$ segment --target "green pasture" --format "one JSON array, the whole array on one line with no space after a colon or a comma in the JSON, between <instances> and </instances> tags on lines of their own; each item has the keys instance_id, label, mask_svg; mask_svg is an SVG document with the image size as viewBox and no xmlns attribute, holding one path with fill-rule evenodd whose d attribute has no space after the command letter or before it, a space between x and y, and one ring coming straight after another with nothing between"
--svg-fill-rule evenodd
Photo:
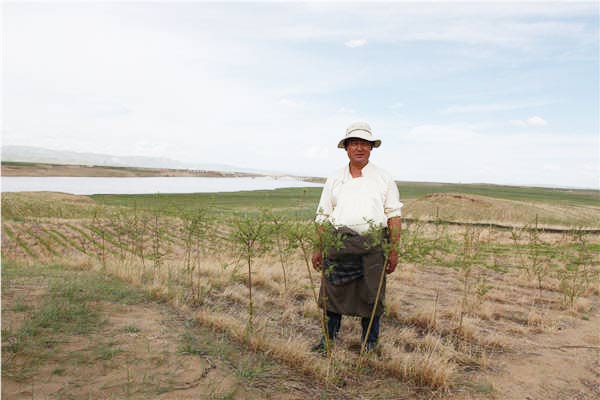
<instances>
[{"instance_id":1,"label":"green pasture","mask_svg":"<svg viewBox=\"0 0 600 400\"><path fill-rule=\"evenodd\" d=\"M540 212L540 222L552 225L597 226L600 215L600 192L589 190L569 190L538 188L528 188L487 185L471 185L399 183L401 198L406 204L406 215L413 218L430 218L441 204L433 200L420 203L419 211L415 214L411 201L436 193L454 193L485 196L491 199L516 200L537 206L528 208L522 221L504 220L499 209L491 210L482 207L469 209L457 210L459 220L474 222L478 221L477 215L488 215L487 219L503 221L507 224L531 224ZM204 210L221 217L241 212L252 214L266 208L277 214L298 219L312 219L315 214L322 188L287 188L285 189L213 193L173 194L120 195L94 195L89 197L97 203L108 206L117 206L160 213L164 215L179 216ZM563 215L563 208L550 213L544 209L546 204L554 206L558 205L573 208L574 215ZM452 212L446 209L442 218ZM425 205L431 201L430 211ZM520 207L517 202L514 207Z\"/></svg>"},{"instance_id":2,"label":"green pasture","mask_svg":"<svg viewBox=\"0 0 600 400\"><path fill-rule=\"evenodd\" d=\"M283 189L212 193L174 194L113 195L95 195L89 196L98 203L113 206L121 206L161 212L168 215L178 216L203 210L207 210L217 213L231 214L237 212L256 212L262 209L268 209L287 216L304 219L313 217L316 211L322 188L286 188Z\"/></svg>"},{"instance_id":3,"label":"green pasture","mask_svg":"<svg viewBox=\"0 0 600 400\"><path fill-rule=\"evenodd\" d=\"M36 167L44 165L45 166L54 166L59 164L45 164L34 162L20 162L6 161L2 161L1 164L2 166L21 167L23 168L28 167Z\"/></svg>"},{"instance_id":4,"label":"green pasture","mask_svg":"<svg viewBox=\"0 0 600 400\"><path fill-rule=\"evenodd\" d=\"M218 211L228 212L256 210L266 208L301 217L314 215L322 189L318 188L286 188L286 189L209 193L177 194L115 195L95 195L89 196L100 204L133 207L155 210L159 209L167 213L174 214L208 208ZM413 199L436 193L458 193L485 196L502 199L570 205L600 206L600 191L588 190L576 190L488 185L417 183L398 183L401 199Z\"/></svg>"},{"instance_id":5,"label":"green pasture","mask_svg":"<svg viewBox=\"0 0 600 400\"><path fill-rule=\"evenodd\" d=\"M554 203L558 203L568 205L583 205L600 206L600 191L589 189L562 189L535 187L507 186L486 184L462 184L438 183L398 182L398 185L401 198L408 199L418 198L424 196L436 193L456 193L485 196L502 199L524 201Z\"/></svg>"}]
</instances>

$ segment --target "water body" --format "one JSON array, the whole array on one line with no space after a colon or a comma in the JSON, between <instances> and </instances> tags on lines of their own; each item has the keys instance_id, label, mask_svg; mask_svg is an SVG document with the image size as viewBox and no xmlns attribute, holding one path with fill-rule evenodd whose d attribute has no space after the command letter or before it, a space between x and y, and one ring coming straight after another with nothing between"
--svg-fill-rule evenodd
<instances>
[{"instance_id":1,"label":"water body","mask_svg":"<svg viewBox=\"0 0 600 400\"><path fill-rule=\"evenodd\" d=\"M61 192L80 195L103 194L142 194L165 193L200 193L229 192L259 190L271 190L279 188L310 187L322 187L322 184L310 183L291 178L249 177L224 178L220 177L87 177L2 177L0 187L2 192L37 191L44 191Z\"/></svg>"}]
</instances>

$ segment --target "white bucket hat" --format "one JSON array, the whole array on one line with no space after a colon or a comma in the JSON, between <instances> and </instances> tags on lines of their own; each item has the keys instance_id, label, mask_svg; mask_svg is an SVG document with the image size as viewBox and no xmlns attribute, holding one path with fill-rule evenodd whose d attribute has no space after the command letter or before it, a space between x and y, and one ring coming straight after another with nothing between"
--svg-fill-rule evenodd
<instances>
[{"instance_id":1,"label":"white bucket hat","mask_svg":"<svg viewBox=\"0 0 600 400\"><path fill-rule=\"evenodd\" d=\"M381 140L377 139L372 135L371 128L369 124L365 122L354 122L346 129L346 133L344 138L338 143L338 148L344 148L344 144L345 140L352 138L357 138L365 140L371 142L375 148L379 147L381 144Z\"/></svg>"}]
</instances>

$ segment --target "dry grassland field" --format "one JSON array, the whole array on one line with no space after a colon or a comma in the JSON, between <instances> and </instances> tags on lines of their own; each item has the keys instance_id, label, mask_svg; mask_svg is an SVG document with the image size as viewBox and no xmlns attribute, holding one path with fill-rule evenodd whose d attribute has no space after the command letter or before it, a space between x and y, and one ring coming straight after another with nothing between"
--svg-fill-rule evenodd
<instances>
[{"instance_id":1,"label":"dry grassland field","mask_svg":"<svg viewBox=\"0 0 600 400\"><path fill-rule=\"evenodd\" d=\"M594 399L600 399L600 204L598 191L554 191L547 189L488 187L448 192L433 185L399 186L405 200L400 268L387 277L386 307L378 349L362 355L359 320L345 317L339 337L326 357L309 350L321 335L320 314L314 298L321 276L308 265L316 241L312 219L321 189L286 189L228 194L79 196L56 193L2 193L2 398L11 399Z\"/></svg>"}]
</instances>

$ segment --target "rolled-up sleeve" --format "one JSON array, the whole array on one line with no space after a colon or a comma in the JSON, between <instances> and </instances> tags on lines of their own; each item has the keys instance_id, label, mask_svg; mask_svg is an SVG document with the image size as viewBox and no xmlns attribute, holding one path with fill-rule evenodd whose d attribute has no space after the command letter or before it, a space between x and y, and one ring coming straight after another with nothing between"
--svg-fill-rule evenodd
<instances>
[{"instance_id":1,"label":"rolled-up sleeve","mask_svg":"<svg viewBox=\"0 0 600 400\"><path fill-rule=\"evenodd\" d=\"M320 199L319 204L317 208L315 221L318 223L322 223L326 222L329 218L333 211L332 194L332 185L333 178L328 178L324 186Z\"/></svg>"},{"instance_id":2,"label":"rolled-up sleeve","mask_svg":"<svg viewBox=\"0 0 600 400\"><path fill-rule=\"evenodd\" d=\"M401 216L401 208L403 207L403 203L400 200L398 188L396 184L393 179L389 179L388 186L384 206L384 212L387 218L391 218Z\"/></svg>"}]
</instances>

